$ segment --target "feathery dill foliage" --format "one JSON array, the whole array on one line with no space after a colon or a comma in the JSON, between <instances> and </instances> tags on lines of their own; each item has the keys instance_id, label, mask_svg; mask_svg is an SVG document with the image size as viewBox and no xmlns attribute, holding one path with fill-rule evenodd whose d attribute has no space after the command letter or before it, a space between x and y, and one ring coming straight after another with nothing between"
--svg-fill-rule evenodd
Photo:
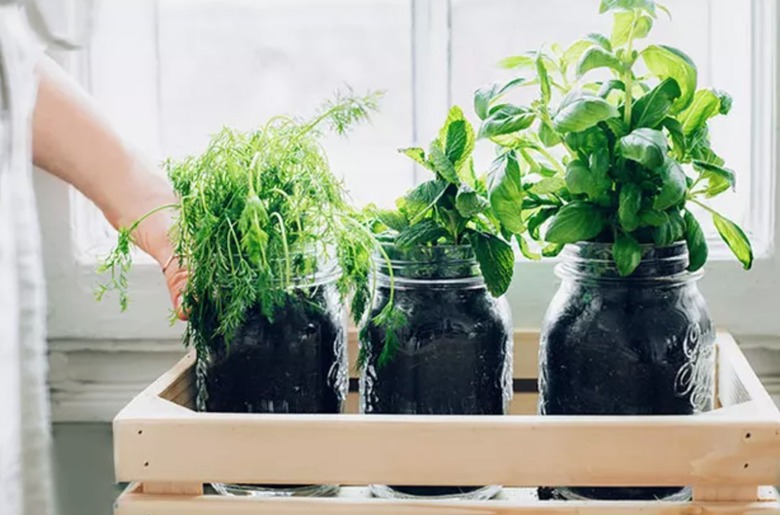
<instances>
[{"instance_id":1,"label":"feathery dill foliage","mask_svg":"<svg viewBox=\"0 0 780 515\"><path fill-rule=\"evenodd\" d=\"M374 237L348 203L343 185L331 173L326 155L319 141L326 128L343 135L354 124L366 120L377 108L381 93L358 96L349 93L326 103L314 118L302 121L286 117L274 117L262 128L247 133L226 128L216 134L203 154L165 163L167 171L178 198L178 219L173 231L176 254L189 269L189 280L183 295L183 307L189 315L186 342L200 348L216 338L229 343L251 307L259 306L265 316L272 320L277 309L294 296L299 299L305 290L289 288L302 278L313 276L319 267L335 259L343 272L337 284L342 300L352 296L352 314L357 320L363 316L372 293L369 281L372 254L378 246ZM124 244L130 231L121 231L118 245L101 268L111 274L111 281L102 290L117 289L126 302L126 281L123 277L128 268L129 244Z\"/></svg>"}]
</instances>

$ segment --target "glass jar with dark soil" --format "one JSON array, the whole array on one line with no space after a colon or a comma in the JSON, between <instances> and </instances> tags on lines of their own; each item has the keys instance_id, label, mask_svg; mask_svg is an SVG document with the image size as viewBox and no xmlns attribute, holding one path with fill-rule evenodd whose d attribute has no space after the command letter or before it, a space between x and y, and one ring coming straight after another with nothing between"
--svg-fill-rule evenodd
<instances>
[{"instance_id":1,"label":"glass jar with dark soil","mask_svg":"<svg viewBox=\"0 0 780 515\"><path fill-rule=\"evenodd\" d=\"M249 310L245 320L229 343L220 338L213 338L207 348L199 350L197 366L197 407L199 411L227 413L277 413L292 414L315 413L335 414L341 412L348 388L348 369L346 349L346 316L335 285L340 273L336 266L328 266L311 275L295 279L281 308L275 309L272 320L263 315L259 305ZM213 484L214 488L221 494L249 496L323 496L336 494L338 487L331 485L273 485ZM265 459L260 455L249 459Z\"/></svg>"},{"instance_id":2,"label":"glass jar with dark soil","mask_svg":"<svg viewBox=\"0 0 780 515\"><path fill-rule=\"evenodd\" d=\"M407 323L396 332L400 344L388 361L380 366L379 357L386 339L386 331L370 320L388 304L390 292L390 276L386 259L377 258L378 275L377 293L368 321L361 331L361 346L366 358L360 379L361 412L368 414L472 415L502 415L507 412L512 393L512 327L510 311L505 298L494 299L488 292L471 248L467 246L420 247L404 252L387 243L386 248L394 278L394 306L406 316ZM476 487L374 486L370 487L375 496L390 498L453 498L486 499L495 496L500 490L499 486Z\"/></svg>"},{"instance_id":3,"label":"glass jar with dark soil","mask_svg":"<svg viewBox=\"0 0 780 515\"><path fill-rule=\"evenodd\" d=\"M715 359L714 348L715 332L704 301L697 287L698 274L687 273L688 254L685 242L664 248L643 245L643 258L635 272L627 277L620 277L611 255L611 244L584 243L567 246L556 272L563 281L547 312L541 333L539 392L541 415L687 415L711 410L713 405ZM688 487L647 487L639 488L557 488L557 494L568 499L686 499L691 495Z\"/></svg>"}]
</instances>

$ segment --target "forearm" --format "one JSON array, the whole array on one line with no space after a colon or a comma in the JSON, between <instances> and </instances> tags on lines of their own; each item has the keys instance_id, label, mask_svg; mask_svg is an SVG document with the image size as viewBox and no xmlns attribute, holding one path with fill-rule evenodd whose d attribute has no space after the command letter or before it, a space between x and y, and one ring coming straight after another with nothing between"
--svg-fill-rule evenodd
<instances>
[{"instance_id":1,"label":"forearm","mask_svg":"<svg viewBox=\"0 0 780 515\"><path fill-rule=\"evenodd\" d=\"M160 173L138 153L124 143L101 116L93 101L54 63L47 58L39 64L39 91L33 119L33 157L35 164L73 185L98 206L114 227L127 227L154 207L177 202L168 183ZM134 234L135 241L163 265L172 254L166 231L171 223L171 212L162 212L142 222L143 227Z\"/></svg>"}]
</instances>

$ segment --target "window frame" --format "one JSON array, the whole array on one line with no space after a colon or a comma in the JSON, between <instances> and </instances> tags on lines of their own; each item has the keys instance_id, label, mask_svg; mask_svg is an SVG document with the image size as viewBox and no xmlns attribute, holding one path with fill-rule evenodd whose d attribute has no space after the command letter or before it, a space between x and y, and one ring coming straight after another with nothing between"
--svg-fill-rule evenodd
<instances>
[{"instance_id":1,"label":"window frame","mask_svg":"<svg viewBox=\"0 0 780 515\"><path fill-rule=\"evenodd\" d=\"M780 307L780 261L775 250L775 242L780 240L776 214L780 192L777 179L777 113L778 10L776 0L751 0L752 19L751 108L752 183L750 221L752 227L761 227L760 233L752 236L757 256L754 271L744 273L719 239L710 241L711 257L701 288L718 323L739 335L780 335L780 317L772 313ZM121 313L112 298L100 303L94 301L93 290L99 280L93 264L78 254L78 239L94 227L84 222L84 200L64 183L43 174L36 174L36 182L42 227L44 255L49 292L49 333L51 338L128 339L155 339L174 338L182 333L181 323L170 327L168 297L159 267L150 260L138 263L131 273L131 303L127 313ZM448 109L452 96L450 76L452 53L450 34L452 0L412 0L412 18L414 139L423 143L436 132ZM557 288L553 262L533 263L517 260L515 281L507 294L517 327L534 327L541 323L546 306ZM77 54L55 53L55 58L88 88L92 80L85 51ZM722 23L728 23L727 1L713 0L713 16ZM155 9L155 0L135 0L146 9ZM423 180L424 172L418 168L415 173L415 182ZM775 170L771 174L760 170Z\"/></svg>"}]
</instances>

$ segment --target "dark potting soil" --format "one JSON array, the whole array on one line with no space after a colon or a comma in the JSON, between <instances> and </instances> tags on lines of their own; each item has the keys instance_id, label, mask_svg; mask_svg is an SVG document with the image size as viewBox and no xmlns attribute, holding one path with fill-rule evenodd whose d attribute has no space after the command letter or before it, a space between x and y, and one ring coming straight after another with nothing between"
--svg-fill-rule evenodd
<instances>
[{"instance_id":1,"label":"dark potting soil","mask_svg":"<svg viewBox=\"0 0 780 515\"><path fill-rule=\"evenodd\" d=\"M409 289L397 288L395 294L396 307L407 314L408 323L398 331L399 347L390 362L380 367L376 362L386 336L383 329L369 323L362 342L368 352L368 363L363 373L361 389L366 414L485 415L501 415L505 413L512 387L511 368L512 351L511 324L501 313L500 307L484 288L461 289L432 287ZM451 495L472 492L477 488L394 486L396 491L417 496ZM387 289L379 288L380 300L372 314L377 314L386 302Z\"/></svg>"},{"instance_id":2,"label":"dark potting soil","mask_svg":"<svg viewBox=\"0 0 780 515\"><path fill-rule=\"evenodd\" d=\"M199 383L199 409L211 412L260 413L340 413L346 393L348 379L344 327L341 308L337 304L330 284L311 290L295 290L285 305L274 314L272 321L261 314L258 306L251 310L228 347L221 339L215 339L205 356L200 356L198 367Z\"/></svg>"},{"instance_id":3,"label":"dark potting soil","mask_svg":"<svg viewBox=\"0 0 780 515\"><path fill-rule=\"evenodd\" d=\"M704 304L694 285L639 287L576 283L558 306L558 312L548 317L542 332L540 359L540 392L542 413L548 415L685 415L712 409L714 357L714 332ZM576 496L601 499L631 499L642 500L668 497L682 492L683 487L659 487L655 488L581 488L559 489L565 496L567 490Z\"/></svg>"}]
</instances>

